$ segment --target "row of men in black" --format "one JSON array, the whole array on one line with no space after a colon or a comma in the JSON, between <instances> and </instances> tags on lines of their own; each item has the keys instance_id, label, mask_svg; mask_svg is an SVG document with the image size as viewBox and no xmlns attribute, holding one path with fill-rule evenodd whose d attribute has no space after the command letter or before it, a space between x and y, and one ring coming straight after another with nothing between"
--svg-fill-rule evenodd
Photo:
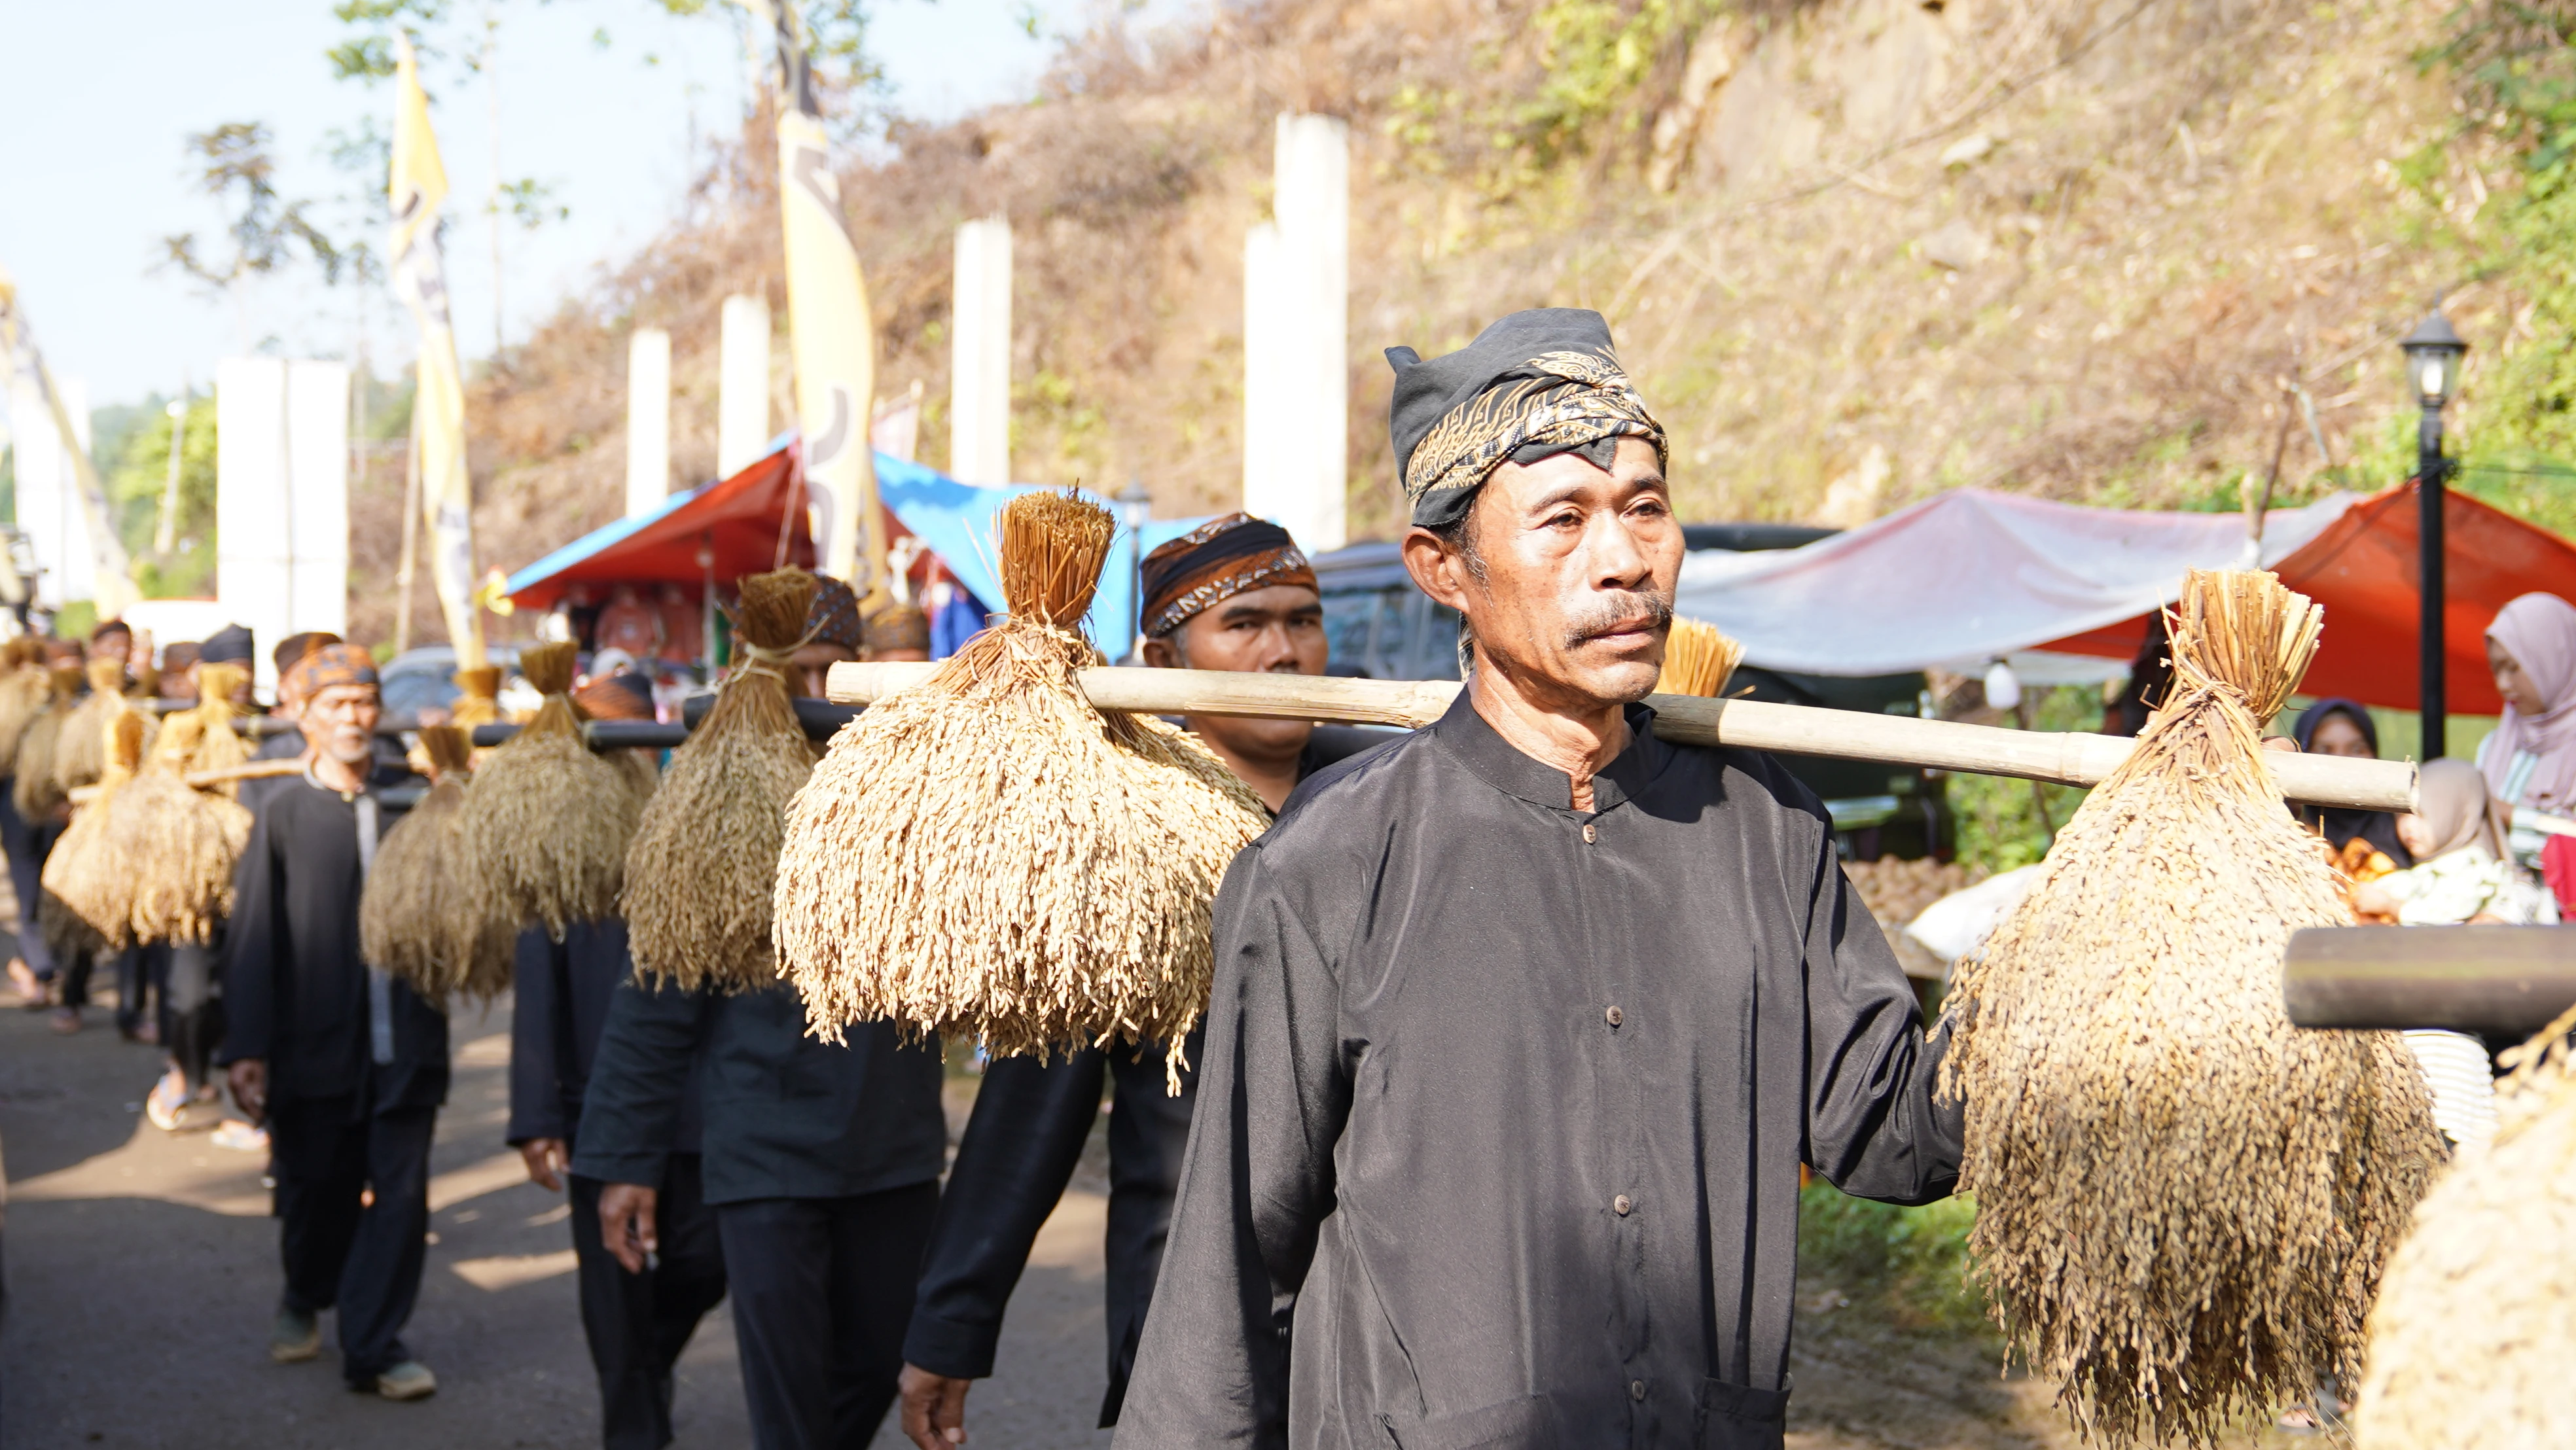
<instances>
[{"instance_id":1,"label":"row of men in black","mask_svg":"<svg viewBox=\"0 0 2576 1450\"><path fill-rule=\"evenodd\" d=\"M1109 1386L1102 1423L1113 1423L1152 1287L1191 1101L1165 1095L1158 1051L995 1063L966 1132L943 1206L946 1137L936 1050L898 1045L889 1026L853 1033L847 1048L806 1039L801 1006L787 989L728 996L635 988L621 922L609 920L519 942L509 1135L541 1184L569 1182L583 1316L601 1386L606 1443L656 1447L669 1441L673 1364L701 1316L731 1291L747 1397L761 1445L864 1445L904 1380L922 1436L959 1423L966 1383L989 1373L1005 1302L1097 1119L1104 1070L1112 1074ZM316 650L281 680L301 704L304 732L262 753L306 752L308 770L258 790L227 955L231 1024L222 1053L238 1101L271 1129L285 1276L271 1354L292 1363L320 1354L320 1310L336 1307L342 1372L352 1386L407 1400L434 1392L436 1377L400 1341L426 1262L428 1150L448 1080L445 1018L400 983L359 963L354 910L375 841L394 819L377 792L395 778L375 755L376 678L363 650L335 643ZM1174 543L1148 562L1149 656L1159 664L1321 672L1325 651L1314 576L1283 531L1235 516ZM1365 737L1276 722L1192 722L1275 807L1304 774ZM810 694L831 659L854 657L863 638L849 591L834 584L818 601L805 666ZM883 634L864 638L872 657L899 658L927 642ZM595 713L616 695L583 692Z\"/></svg>"}]
</instances>

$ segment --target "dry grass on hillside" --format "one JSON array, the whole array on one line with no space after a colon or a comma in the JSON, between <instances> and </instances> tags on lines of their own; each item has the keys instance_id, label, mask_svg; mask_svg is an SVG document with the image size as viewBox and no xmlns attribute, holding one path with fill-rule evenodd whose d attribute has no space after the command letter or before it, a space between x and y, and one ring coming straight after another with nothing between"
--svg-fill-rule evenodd
<instances>
[{"instance_id":1,"label":"dry grass on hillside","mask_svg":"<svg viewBox=\"0 0 2576 1450\"><path fill-rule=\"evenodd\" d=\"M1103 33L1069 49L1032 103L895 133L896 159L844 177L878 320L881 393L926 383L923 457L945 459L950 232L963 218L1006 212L1015 224L1016 473L1034 482L1147 483L1165 516L1233 506L1240 479L1241 235L1268 207L1271 118L1284 108L1348 116L1354 144L1351 448L1355 538L1393 524L1382 346L1453 347L1502 311L1538 304L1590 305L1611 314L1628 363L1676 436L1676 477L1688 516L1859 521L1939 488L1968 482L2102 502L2175 503L2268 463L2282 436L2285 377L2304 376L2326 456L2302 421L2290 429L2284 480L2294 488L2372 447L2400 400L2392 346L2433 290L2467 281L2488 250L2478 210L2511 173L2500 153L2411 191L2392 168L2452 120L2453 91L2410 61L2442 21L2432 7L2263 0L1838 0L1717 10L1698 0L1273 0L1225 8L1201 31L1141 38ZM644 322L673 331L677 470L696 479L712 469L717 309L726 292L764 290L784 318L767 160L754 140L703 187L690 216L484 376L470 405L486 561L511 568L614 516L621 503L624 335ZM2454 296L2462 331L2498 337L2516 311L2506 286L2488 281ZM784 337L772 395L787 418Z\"/></svg>"}]
</instances>

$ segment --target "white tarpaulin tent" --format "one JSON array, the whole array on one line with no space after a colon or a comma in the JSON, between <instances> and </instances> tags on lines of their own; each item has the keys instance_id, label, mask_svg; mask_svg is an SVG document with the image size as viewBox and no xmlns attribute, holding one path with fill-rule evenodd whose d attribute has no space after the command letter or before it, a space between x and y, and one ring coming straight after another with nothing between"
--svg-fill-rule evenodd
<instances>
[{"instance_id":1,"label":"white tarpaulin tent","mask_svg":"<svg viewBox=\"0 0 2576 1450\"><path fill-rule=\"evenodd\" d=\"M1791 550L1758 552L1695 551L1682 566L1675 612L1714 624L1745 644L1747 664L1795 673L1862 677L1940 668L1973 675L2000 657L2033 684L2119 675L2117 664L2074 656L2029 654L2051 642L2126 621L2176 600L2187 569L2243 567L2248 543L2242 514L2150 512L2093 508L1959 488L1841 534ZM2340 493L2302 508L2269 512L2260 555L2268 568L2312 540L2352 505L2354 496Z\"/></svg>"}]
</instances>

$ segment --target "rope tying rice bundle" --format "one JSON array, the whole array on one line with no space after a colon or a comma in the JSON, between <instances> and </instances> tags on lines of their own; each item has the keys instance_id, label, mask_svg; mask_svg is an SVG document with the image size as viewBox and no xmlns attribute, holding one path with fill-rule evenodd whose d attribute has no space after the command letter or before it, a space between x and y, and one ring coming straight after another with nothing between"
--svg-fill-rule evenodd
<instances>
[{"instance_id":1,"label":"rope tying rice bundle","mask_svg":"<svg viewBox=\"0 0 2576 1450\"><path fill-rule=\"evenodd\" d=\"M666 978L688 989L758 990L779 978L772 938L773 893L789 802L812 773L815 758L792 706L784 670L798 645L817 587L815 577L797 568L744 578L736 623L750 664L732 670L702 725L676 750L628 850L622 906L637 972L647 979Z\"/></svg>"},{"instance_id":2,"label":"rope tying rice bundle","mask_svg":"<svg viewBox=\"0 0 2576 1450\"><path fill-rule=\"evenodd\" d=\"M1175 1083L1185 1036L1204 1010L1211 972L1209 905L1225 866L1268 822L1258 800L1198 743L1157 719L1100 713L1077 690L1073 672L1100 659L1078 630L1114 532L1107 513L1069 493L1019 496L999 514L1000 566L1010 617L972 640L922 684L875 705L841 730L790 808L776 889L776 941L782 969L804 997L811 1031L834 1040L849 1023L891 1018L909 1035L978 1036L993 1055L1047 1054L1093 1044L1163 1042Z\"/></svg>"},{"instance_id":3,"label":"rope tying rice bundle","mask_svg":"<svg viewBox=\"0 0 2576 1450\"><path fill-rule=\"evenodd\" d=\"M567 641L523 650L519 665L528 680L546 699L533 718L483 762L463 804L461 831L488 894L486 906L512 929L534 918L559 941L571 923L607 917L616 910L626 850L636 828L641 802L631 777L585 746L571 699L575 646Z\"/></svg>"},{"instance_id":4,"label":"rope tying rice bundle","mask_svg":"<svg viewBox=\"0 0 2576 1450\"><path fill-rule=\"evenodd\" d=\"M460 726L428 726L420 732L434 782L420 803L386 832L366 881L360 904L361 952L367 961L404 981L427 1000L443 1005L452 993L490 999L509 984L514 933L511 923L481 908L478 879L460 832L472 752L468 730Z\"/></svg>"},{"instance_id":5,"label":"rope tying rice bundle","mask_svg":"<svg viewBox=\"0 0 2576 1450\"><path fill-rule=\"evenodd\" d=\"M2369 1361L2357 1409L2358 1450L2457 1450L2576 1445L2576 1404L2566 1391L2569 1365L2576 1362L2576 1043L2576 1009L2571 1009L2528 1042L2499 1056L2509 1075L2498 1083L2499 1132L2483 1151L2466 1156L2437 1182L2417 1210L2412 1228L2389 1262L2380 1297L2371 1315Z\"/></svg>"},{"instance_id":6,"label":"rope tying rice bundle","mask_svg":"<svg viewBox=\"0 0 2576 1450\"><path fill-rule=\"evenodd\" d=\"M1955 1034L1941 1072L1944 1095L1965 1100L1965 1155L1959 1188L1979 1202L1970 1247L1999 1324L2089 1439L2213 1444L2223 1422L2306 1396L2324 1371L2352 1383L2378 1277L2441 1153L2422 1080L2395 1034L2299 1032L2282 1009L2279 963L2290 931L2349 921L2329 869L2285 807L2259 746L2260 728L2298 682L2315 650L2321 611L2265 574L2192 572L2172 624L2175 686L2125 763L2087 798L2053 844L2042 882L1956 975L1943 1025Z\"/></svg>"},{"instance_id":7,"label":"rope tying rice bundle","mask_svg":"<svg viewBox=\"0 0 2576 1450\"><path fill-rule=\"evenodd\" d=\"M1656 687L1656 692L1713 698L1720 693L1742 657L1743 645L1714 626L1698 620L1674 618L1667 638L1662 671Z\"/></svg>"},{"instance_id":8,"label":"rope tying rice bundle","mask_svg":"<svg viewBox=\"0 0 2576 1450\"><path fill-rule=\"evenodd\" d=\"M64 665L48 671L49 698L44 708L28 723L21 736L14 763L13 803L23 819L32 824L42 821L67 800L66 792L54 783L53 760L65 720L76 710L84 675L78 666Z\"/></svg>"},{"instance_id":9,"label":"rope tying rice bundle","mask_svg":"<svg viewBox=\"0 0 2576 1450\"><path fill-rule=\"evenodd\" d=\"M77 811L42 867L39 924L48 946L65 959L80 951L121 950L133 940L131 921L136 882L135 863L125 859L110 828L111 806L133 779L144 752L144 722L139 714L128 712L112 717L105 727L109 735L98 797Z\"/></svg>"},{"instance_id":10,"label":"rope tying rice bundle","mask_svg":"<svg viewBox=\"0 0 2576 1450\"><path fill-rule=\"evenodd\" d=\"M85 667L90 694L65 718L51 758L54 789L63 793L102 780L110 736L121 716L136 713L123 694L125 671L122 661L97 658Z\"/></svg>"}]
</instances>

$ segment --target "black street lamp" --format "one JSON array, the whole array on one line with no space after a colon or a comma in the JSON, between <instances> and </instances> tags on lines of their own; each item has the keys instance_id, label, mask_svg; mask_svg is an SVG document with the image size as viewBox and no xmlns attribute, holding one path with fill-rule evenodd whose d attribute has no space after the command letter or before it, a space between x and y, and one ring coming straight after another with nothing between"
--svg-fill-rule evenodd
<instances>
[{"instance_id":1,"label":"black street lamp","mask_svg":"<svg viewBox=\"0 0 2576 1450\"><path fill-rule=\"evenodd\" d=\"M2401 344L2407 360L2407 382L2419 401L2420 669L2421 755L2426 761L2446 755L2447 715L2445 604L2445 461L2442 450L2442 411L2457 386L2460 360L2468 348L2439 308L2438 298L2435 309Z\"/></svg>"}]
</instances>

